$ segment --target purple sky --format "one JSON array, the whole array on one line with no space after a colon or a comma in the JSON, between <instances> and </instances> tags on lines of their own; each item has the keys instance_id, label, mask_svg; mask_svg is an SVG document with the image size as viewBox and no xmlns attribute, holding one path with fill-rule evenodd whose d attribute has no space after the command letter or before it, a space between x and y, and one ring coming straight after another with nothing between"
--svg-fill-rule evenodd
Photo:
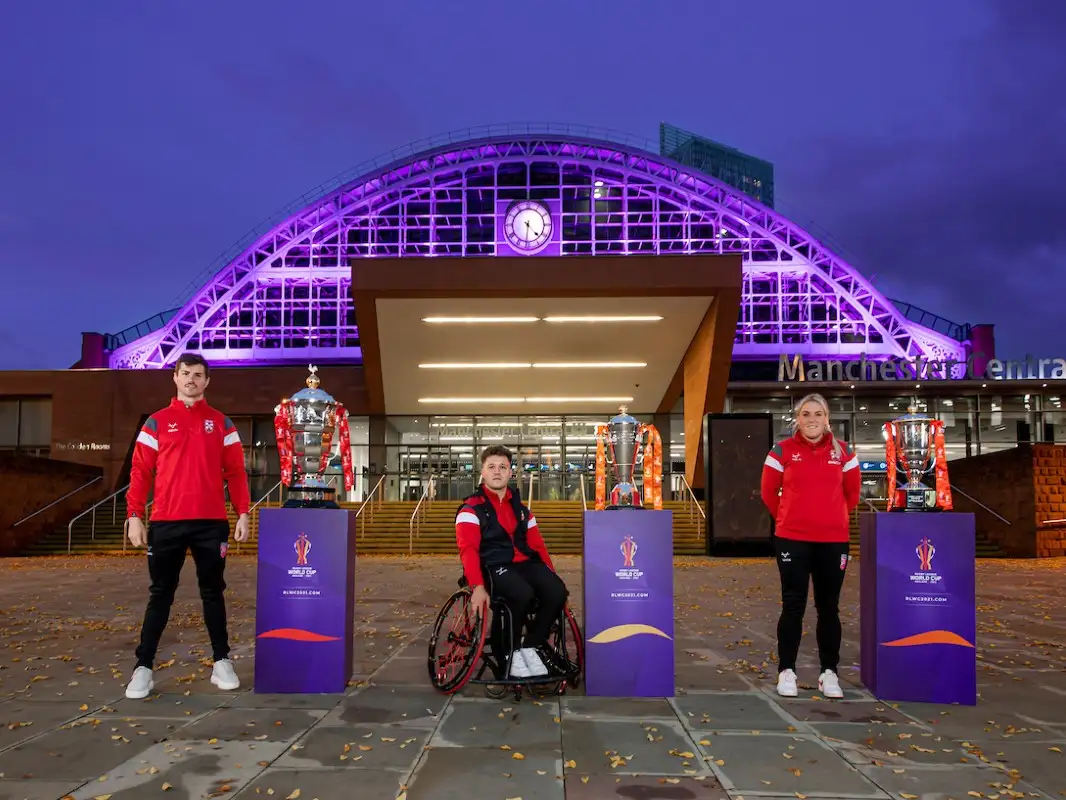
<instances>
[{"instance_id":1,"label":"purple sky","mask_svg":"<svg viewBox=\"0 0 1066 800\"><path fill-rule=\"evenodd\" d=\"M693 0L596 0L514 3L484 0L367 3L322 0L310 7L278 0L160 3L70 1L13 4L0 33L0 252L0 368L66 368L78 358L81 331L114 332L169 307L214 258L278 208L341 171L414 139L478 124L517 121L572 122L615 129L655 140L662 119L775 162L779 211L830 236L840 253L886 293L960 322L995 322L1000 357L1066 356L1062 303L1066 293L1066 60L1058 53L1066 36L1066 3L1042 0L898 0L892 3Z\"/></svg>"}]
</instances>

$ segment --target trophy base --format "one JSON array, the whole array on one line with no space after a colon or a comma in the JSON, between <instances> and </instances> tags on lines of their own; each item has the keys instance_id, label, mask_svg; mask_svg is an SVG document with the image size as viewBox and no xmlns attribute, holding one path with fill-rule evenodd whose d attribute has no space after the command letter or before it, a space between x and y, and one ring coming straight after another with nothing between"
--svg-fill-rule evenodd
<instances>
[{"instance_id":1,"label":"trophy base","mask_svg":"<svg viewBox=\"0 0 1066 800\"><path fill-rule=\"evenodd\" d=\"M899 490L898 498L902 501L891 510L895 512L934 512L943 510L937 504L937 495L935 490L924 487L904 487Z\"/></svg>"},{"instance_id":2,"label":"trophy base","mask_svg":"<svg viewBox=\"0 0 1066 800\"><path fill-rule=\"evenodd\" d=\"M336 509L340 508L335 499L336 492L333 487L293 487L289 491L282 508L317 508Z\"/></svg>"}]
</instances>

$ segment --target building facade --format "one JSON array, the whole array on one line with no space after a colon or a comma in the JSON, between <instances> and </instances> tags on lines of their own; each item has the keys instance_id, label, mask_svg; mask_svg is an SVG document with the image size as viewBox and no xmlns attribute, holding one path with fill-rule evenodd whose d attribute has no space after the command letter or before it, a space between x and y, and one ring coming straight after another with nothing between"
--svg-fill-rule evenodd
<instances>
[{"instance_id":1,"label":"building facade","mask_svg":"<svg viewBox=\"0 0 1066 800\"><path fill-rule=\"evenodd\" d=\"M456 498L474 486L478 449L496 441L514 448L533 498L578 499L587 492L595 455L594 426L617 411L617 402L531 414L489 402L460 412L453 406L427 404L422 414L389 412L368 400L358 308L351 283L362 262L420 258L434 275L446 275L455 259L521 257L535 275L539 258L572 259L576 269L593 257L740 256L743 268L740 308L732 344L732 377L722 411L770 413L779 435L786 435L789 409L812 388L830 399L836 433L855 443L864 466L864 492L874 497L882 490L882 423L913 408L944 419L950 459L1013 447L1020 441L1066 442L1065 379L1053 371L1033 377L989 374L994 345L989 327L950 324L908 304L887 299L856 269L785 217L747 191L656 152L652 146L592 128L485 128L421 143L340 177L286 210L211 268L199 290L184 304L117 334L86 335L76 369L41 373L0 373L0 449L101 466L112 488L122 486L136 427L173 394L168 372L182 352L201 353L213 366L210 398L240 425L256 497L275 489L279 475L273 428L273 405L302 386L308 362L318 364L325 387L350 409L354 465L359 479L350 499L360 499L384 474L390 499L418 499L432 475L439 493ZM781 358L882 364L952 362L945 374L916 373L915 380L884 380L882 375L781 376ZM670 407L631 407L636 417L655 422L669 446L670 488L683 491L685 436L683 400ZM534 211L544 229L527 231L515 222Z\"/></svg>"}]
</instances>

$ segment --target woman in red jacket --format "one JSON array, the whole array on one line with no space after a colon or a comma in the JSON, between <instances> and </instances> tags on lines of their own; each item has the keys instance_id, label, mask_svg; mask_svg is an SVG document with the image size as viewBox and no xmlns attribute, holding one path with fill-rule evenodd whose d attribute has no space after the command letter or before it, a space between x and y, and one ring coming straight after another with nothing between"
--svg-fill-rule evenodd
<instances>
[{"instance_id":1,"label":"woman in red jacket","mask_svg":"<svg viewBox=\"0 0 1066 800\"><path fill-rule=\"evenodd\" d=\"M818 689L827 698L843 697L837 674L841 634L838 603L848 561L849 543L849 515L858 504L860 489L859 463L851 448L831 434L829 407L821 394L811 394L803 398L796 409L793 436L773 446L764 463L760 495L776 521L775 546L782 591L782 608L777 630L779 659L778 694L787 697L798 696L796 665L809 586L812 581L817 618L816 636L821 664Z\"/></svg>"}]
</instances>

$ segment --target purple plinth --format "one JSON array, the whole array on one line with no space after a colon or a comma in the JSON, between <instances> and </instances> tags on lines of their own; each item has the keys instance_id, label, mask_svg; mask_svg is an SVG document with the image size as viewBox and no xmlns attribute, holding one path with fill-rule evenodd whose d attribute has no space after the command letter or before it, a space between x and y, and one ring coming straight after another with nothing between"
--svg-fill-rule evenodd
<instances>
[{"instance_id":1,"label":"purple plinth","mask_svg":"<svg viewBox=\"0 0 1066 800\"><path fill-rule=\"evenodd\" d=\"M586 695L620 697L671 697L675 690L673 565L673 524L671 511L618 510L584 513L583 590Z\"/></svg>"},{"instance_id":2,"label":"purple plinth","mask_svg":"<svg viewBox=\"0 0 1066 800\"><path fill-rule=\"evenodd\" d=\"M861 586L861 629L860 654L862 683L881 700L977 705L975 562L975 515L950 512L866 513L861 518L860 568Z\"/></svg>"},{"instance_id":3,"label":"purple plinth","mask_svg":"<svg viewBox=\"0 0 1066 800\"><path fill-rule=\"evenodd\" d=\"M355 531L354 515L343 509L283 508L260 510L256 612L256 642L254 688L257 693L344 693L353 670Z\"/></svg>"}]
</instances>

